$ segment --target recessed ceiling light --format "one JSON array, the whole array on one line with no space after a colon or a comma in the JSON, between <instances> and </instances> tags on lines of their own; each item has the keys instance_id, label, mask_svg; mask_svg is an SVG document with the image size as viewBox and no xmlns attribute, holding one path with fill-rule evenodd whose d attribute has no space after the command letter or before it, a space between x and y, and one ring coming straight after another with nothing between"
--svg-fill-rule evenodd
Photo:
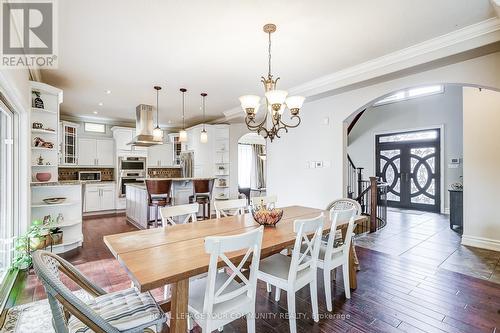
<instances>
[{"instance_id":1,"label":"recessed ceiling light","mask_svg":"<svg viewBox=\"0 0 500 333\"><path fill-rule=\"evenodd\" d=\"M99 102L98 105L99 106L103 106L103 102Z\"/></svg>"},{"instance_id":2,"label":"recessed ceiling light","mask_svg":"<svg viewBox=\"0 0 500 333\"><path fill-rule=\"evenodd\" d=\"M98 111L93 111L94 114L98 114Z\"/></svg>"},{"instance_id":3,"label":"recessed ceiling light","mask_svg":"<svg viewBox=\"0 0 500 333\"><path fill-rule=\"evenodd\" d=\"M173 122L170 120L168 120L168 124L171 124Z\"/></svg>"},{"instance_id":4,"label":"recessed ceiling light","mask_svg":"<svg viewBox=\"0 0 500 333\"><path fill-rule=\"evenodd\" d=\"M111 90L105 90L105 94L109 95L110 93L111 95Z\"/></svg>"}]
</instances>

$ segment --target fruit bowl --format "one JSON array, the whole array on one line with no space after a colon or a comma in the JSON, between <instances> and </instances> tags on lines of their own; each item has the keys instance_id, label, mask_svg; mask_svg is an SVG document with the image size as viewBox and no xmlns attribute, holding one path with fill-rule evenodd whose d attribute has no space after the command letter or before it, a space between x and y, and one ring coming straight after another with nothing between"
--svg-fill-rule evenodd
<instances>
[{"instance_id":1,"label":"fruit bowl","mask_svg":"<svg viewBox=\"0 0 500 333\"><path fill-rule=\"evenodd\" d=\"M261 225L266 226L274 226L282 219L283 213L282 209L263 207L265 208L255 208L251 207L252 215L255 221Z\"/></svg>"}]
</instances>

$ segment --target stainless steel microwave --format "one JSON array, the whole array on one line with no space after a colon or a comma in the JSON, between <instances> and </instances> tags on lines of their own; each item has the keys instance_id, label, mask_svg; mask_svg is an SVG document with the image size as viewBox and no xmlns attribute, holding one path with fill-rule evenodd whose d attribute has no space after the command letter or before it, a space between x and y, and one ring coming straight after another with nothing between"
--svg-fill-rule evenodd
<instances>
[{"instance_id":1,"label":"stainless steel microwave","mask_svg":"<svg viewBox=\"0 0 500 333\"><path fill-rule=\"evenodd\" d=\"M101 171L79 171L78 174L78 180L85 181L101 181Z\"/></svg>"}]
</instances>

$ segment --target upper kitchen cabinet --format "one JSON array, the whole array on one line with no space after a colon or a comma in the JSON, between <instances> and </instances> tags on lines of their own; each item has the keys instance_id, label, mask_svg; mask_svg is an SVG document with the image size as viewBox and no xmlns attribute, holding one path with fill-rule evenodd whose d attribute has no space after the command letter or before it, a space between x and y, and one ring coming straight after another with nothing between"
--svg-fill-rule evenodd
<instances>
[{"instance_id":1,"label":"upper kitchen cabinet","mask_svg":"<svg viewBox=\"0 0 500 333\"><path fill-rule=\"evenodd\" d=\"M132 141L135 135L135 128L119 127L113 127L112 129L117 153L121 151L123 152L140 151L144 152L148 150L147 147L142 147L134 146L127 144Z\"/></svg>"},{"instance_id":2,"label":"upper kitchen cabinet","mask_svg":"<svg viewBox=\"0 0 500 333\"><path fill-rule=\"evenodd\" d=\"M173 154L173 147L171 143L166 142L160 145L155 145L148 148L148 167L170 167L174 165Z\"/></svg>"},{"instance_id":3,"label":"upper kitchen cabinet","mask_svg":"<svg viewBox=\"0 0 500 333\"><path fill-rule=\"evenodd\" d=\"M62 121L60 127L60 139L59 137L60 145L60 165L71 166L75 166L78 164L77 157L77 145L78 131L79 125L71 122Z\"/></svg>"},{"instance_id":4,"label":"upper kitchen cabinet","mask_svg":"<svg viewBox=\"0 0 500 333\"><path fill-rule=\"evenodd\" d=\"M78 139L78 165L81 166L114 167L114 144L112 139L105 139L83 138Z\"/></svg>"},{"instance_id":5,"label":"upper kitchen cabinet","mask_svg":"<svg viewBox=\"0 0 500 333\"><path fill-rule=\"evenodd\" d=\"M171 133L167 136L169 136L169 140L171 143L172 151L172 155L173 165L177 166L180 165L180 155L183 149L183 145L179 140L179 133Z\"/></svg>"}]
</instances>

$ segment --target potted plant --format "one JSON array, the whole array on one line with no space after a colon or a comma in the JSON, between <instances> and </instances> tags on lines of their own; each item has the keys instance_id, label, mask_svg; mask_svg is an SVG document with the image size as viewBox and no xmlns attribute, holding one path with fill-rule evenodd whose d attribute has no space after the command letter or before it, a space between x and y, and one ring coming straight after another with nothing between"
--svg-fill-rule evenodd
<instances>
[{"instance_id":1,"label":"potted plant","mask_svg":"<svg viewBox=\"0 0 500 333\"><path fill-rule=\"evenodd\" d=\"M30 250L34 251L45 248L46 246L47 235L49 234L49 230L48 226L43 223L43 222L39 220L35 220L30 227L27 235L29 239Z\"/></svg>"},{"instance_id":2,"label":"potted plant","mask_svg":"<svg viewBox=\"0 0 500 333\"><path fill-rule=\"evenodd\" d=\"M26 234L16 239L14 251L15 255L13 261L12 266L20 270L26 270L31 266L32 260L31 256L29 243L29 239Z\"/></svg>"}]
</instances>

